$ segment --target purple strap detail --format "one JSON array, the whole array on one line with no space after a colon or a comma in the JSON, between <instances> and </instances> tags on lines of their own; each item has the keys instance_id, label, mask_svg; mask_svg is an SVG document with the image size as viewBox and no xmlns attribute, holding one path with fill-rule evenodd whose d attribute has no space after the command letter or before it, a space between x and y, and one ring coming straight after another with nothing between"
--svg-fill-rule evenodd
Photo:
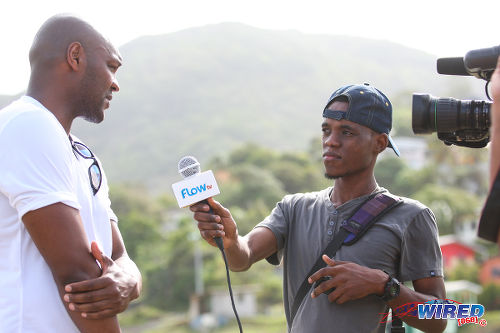
<instances>
[{"instance_id":1,"label":"purple strap detail","mask_svg":"<svg viewBox=\"0 0 500 333\"><path fill-rule=\"evenodd\" d=\"M351 233L344 241L346 243L354 239L356 235L366 227L369 222L370 222L385 209L393 204L396 200L393 198L382 193L379 193L374 197L363 204L361 208L348 220L342 222L342 227Z\"/></svg>"}]
</instances>

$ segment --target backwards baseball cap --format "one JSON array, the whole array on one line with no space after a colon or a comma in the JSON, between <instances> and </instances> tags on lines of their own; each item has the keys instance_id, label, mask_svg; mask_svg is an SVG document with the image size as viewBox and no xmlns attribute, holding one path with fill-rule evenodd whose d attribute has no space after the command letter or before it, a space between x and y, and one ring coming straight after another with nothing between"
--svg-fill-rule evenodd
<instances>
[{"instance_id":1,"label":"backwards baseball cap","mask_svg":"<svg viewBox=\"0 0 500 333\"><path fill-rule=\"evenodd\" d=\"M338 120L345 119L367 127L379 133L386 133L388 136L388 147L393 149L397 156L400 156L400 153L389 133L392 127L392 106L388 98L379 90L366 83L362 85L347 85L340 88L333 92L326 105L323 112L323 117ZM347 111L331 110L327 108L331 103L340 96L345 96L348 100L349 105Z\"/></svg>"}]
</instances>

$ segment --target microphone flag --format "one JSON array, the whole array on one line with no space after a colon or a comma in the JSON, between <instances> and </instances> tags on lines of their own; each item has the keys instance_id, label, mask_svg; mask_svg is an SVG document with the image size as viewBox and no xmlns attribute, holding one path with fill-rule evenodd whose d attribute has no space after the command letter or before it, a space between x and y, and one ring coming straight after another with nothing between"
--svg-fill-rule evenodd
<instances>
[{"instance_id":1,"label":"microphone flag","mask_svg":"<svg viewBox=\"0 0 500 333\"><path fill-rule=\"evenodd\" d=\"M197 173L194 175L172 184L172 188L180 208L183 208L204 200L220 193L216 180L212 171L208 170L206 171Z\"/></svg>"}]
</instances>

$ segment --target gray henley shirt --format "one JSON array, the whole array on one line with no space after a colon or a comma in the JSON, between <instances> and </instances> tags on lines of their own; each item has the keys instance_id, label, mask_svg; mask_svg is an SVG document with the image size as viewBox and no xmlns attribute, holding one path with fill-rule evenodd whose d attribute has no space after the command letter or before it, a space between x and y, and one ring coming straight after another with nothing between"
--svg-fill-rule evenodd
<instances>
[{"instance_id":1,"label":"gray henley shirt","mask_svg":"<svg viewBox=\"0 0 500 333\"><path fill-rule=\"evenodd\" d=\"M275 235L279 251L267 260L274 264L283 263L284 272L283 283L285 311L287 317L288 331L296 333L345 332L384 332L385 324L381 322L388 309L384 301L374 295L342 304L330 303L325 294L313 299L307 294L298 310L292 325L290 325L290 312L296 292L312 266L339 229L341 221L350 217L368 196L360 197L349 201L338 207L334 206L330 199L332 187L318 192L293 194L285 196L276 206L268 217L256 226L269 228ZM403 198L403 203L392 209L379 220L353 245L341 247L334 256L335 260L349 261L371 268L381 269L395 276L402 282L443 275L441 251L438 242L438 231L434 215L429 208L414 200ZM378 188L375 192L388 192L383 188Z\"/></svg>"}]
</instances>

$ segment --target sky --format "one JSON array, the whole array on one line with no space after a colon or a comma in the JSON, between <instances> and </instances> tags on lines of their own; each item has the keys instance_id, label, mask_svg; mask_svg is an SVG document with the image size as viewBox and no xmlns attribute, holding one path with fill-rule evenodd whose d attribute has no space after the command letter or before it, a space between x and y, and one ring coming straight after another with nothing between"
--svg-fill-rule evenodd
<instances>
[{"instance_id":1,"label":"sky","mask_svg":"<svg viewBox=\"0 0 500 333\"><path fill-rule=\"evenodd\" d=\"M0 18L0 94L14 94L22 92L26 88L29 77L28 52L36 31L47 18L57 13L69 13L77 15L89 22L112 41L118 47L140 36L166 34L189 28L224 22L239 22L260 28L276 30L294 30L307 34L347 35L390 41L423 51L437 57L460 57L470 50L500 45L500 18L493 14L500 15L500 0L478 0L474 1L456 0L349 0L162 0L108 1L98 0L72 1L62 0L4 0L1 5Z\"/></svg>"}]
</instances>

